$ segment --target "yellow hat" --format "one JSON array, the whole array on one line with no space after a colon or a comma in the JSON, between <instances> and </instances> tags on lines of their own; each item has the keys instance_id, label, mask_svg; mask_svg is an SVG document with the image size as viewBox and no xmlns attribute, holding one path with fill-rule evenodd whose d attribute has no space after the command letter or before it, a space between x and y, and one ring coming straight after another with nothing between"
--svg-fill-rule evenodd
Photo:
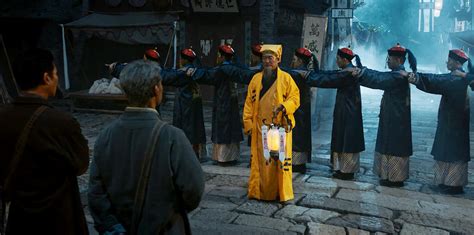
<instances>
[{"instance_id":1,"label":"yellow hat","mask_svg":"<svg viewBox=\"0 0 474 235\"><path fill-rule=\"evenodd\" d=\"M261 48L260 52L269 51L270 51L276 54L278 58L281 58L282 52L282 45L276 44L264 44Z\"/></svg>"}]
</instances>

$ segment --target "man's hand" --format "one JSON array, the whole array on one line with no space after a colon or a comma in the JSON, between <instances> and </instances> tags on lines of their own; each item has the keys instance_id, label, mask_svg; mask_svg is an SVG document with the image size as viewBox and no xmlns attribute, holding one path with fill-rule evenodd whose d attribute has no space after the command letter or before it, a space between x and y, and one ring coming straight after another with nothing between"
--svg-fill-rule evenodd
<instances>
[{"instance_id":1,"label":"man's hand","mask_svg":"<svg viewBox=\"0 0 474 235\"><path fill-rule=\"evenodd\" d=\"M105 65L108 69L109 73L111 73L115 68L118 62L112 62L114 63L106 64Z\"/></svg>"},{"instance_id":2,"label":"man's hand","mask_svg":"<svg viewBox=\"0 0 474 235\"><path fill-rule=\"evenodd\" d=\"M273 113L275 116L279 114L280 112L284 112L282 113L286 112L285 107L281 104L279 104L275 109L274 107Z\"/></svg>"},{"instance_id":3,"label":"man's hand","mask_svg":"<svg viewBox=\"0 0 474 235\"><path fill-rule=\"evenodd\" d=\"M196 68L189 68L186 70L186 74L188 77L192 77L194 74L196 70Z\"/></svg>"},{"instance_id":4,"label":"man's hand","mask_svg":"<svg viewBox=\"0 0 474 235\"><path fill-rule=\"evenodd\" d=\"M416 74L412 72L411 72L407 74L408 80L408 82L413 83L415 83L417 79L416 76Z\"/></svg>"},{"instance_id":5,"label":"man's hand","mask_svg":"<svg viewBox=\"0 0 474 235\"><path fill-rule=\"evenodd\" d=\"M352 73L350 74L354 77L356 77L360 74L361 70L360 68L354 67L348 67L344 69L341 71Z\"/></svg>"},{"instance_id":6,"label":"man's hand","mask_svg":"<svg viewBox=\"0 0 474 235\"><path fill-rule=\"evenodd\" d=\"M409 75L410 74L406 71L402 70L398 71L395 72L398 73L403 77L408 77Z\"/></svg>"},{"instance_id":7,"label":"man's hand","mask_svg":"<svg viewBox=\"0 0 474 235\"><path fill-rule=\"evenodd\" d=\"M455 70L451 72L451 75L456 76L458 76L464 78L467 76L467 73L463 72L459 70Z\"/></svg>"}]
</instances>

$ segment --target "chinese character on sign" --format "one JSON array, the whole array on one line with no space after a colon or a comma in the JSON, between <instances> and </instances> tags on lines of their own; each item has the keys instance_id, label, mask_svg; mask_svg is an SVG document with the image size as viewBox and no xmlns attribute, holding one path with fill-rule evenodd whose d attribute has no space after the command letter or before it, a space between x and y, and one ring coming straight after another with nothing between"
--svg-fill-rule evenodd
<instances>
[{"instance_id":1,"label":"chinese character on sign","mask_svg":"<svg viewBox=\"0 0 474 235\"><path fill-rule=\"evenodd\" d=\"M213 3L213 0L205 0L205 7L212 7Z\"/></svg>"},{"instance_id":2,"label":"chinese character on sign","mask_svg":"<svg viewBox=\"0 0 474 235\"><path fill-rule=\"evenodd\" d=\"M310 36L314 36L318 37L320 33L319 30L320 32L320 25L318 24L313 24L312 22L311 27L311 31L309 33Z\"/></svg>"},{"instance_id":3,"label":"chinese character on sign","mask_svg":"<svg viewBox=\"0 0 474 235\"><path fill-rule=\"evenodd\" d=\"M317 47L318 46L318 42L317 40L314 40L310 41L310 42L308 46L308 49L312 51L314 53L319 53L319 51Z\"/></svg>"},{"instance_id":4,"label":"chinese character on sign","mask_svg":"<svg viewBox=\"0 0 474 235\"><path fill-rule=\"evenodd\" d=\"M233 0L226 0L227 7L229 8L234 7L233 2Z\"/></svg>"},{"instance_id":5,"label":"chinese character on sign","mask_svg":"<svg viewBox=\"0 0 474 235\"><path fill-rule=\"evenodd\" d=\"M195 5L201 8L203 7L203 2L202 1L204 0L195 0Z\"/></svg>"},{"instance_id":6,"label":"chinese character on sign","mask_svg":"<svg viewBox=\"0 0 474 235\"><path fill-rule=\"evenodd\" d=\"M190 2L194 12L239 12L238 5L236 1L236 0L190 0Z\"/></svg>"},{"instance_id":7,"label":"chinese character on sign","mask_svg":"<svg viewBox=\"0 0 474 235\"><path fill-rule=\"evenodd\" d=\"M200 40L201 53L206 56L208 56L211 50L212 42L212 40Z\"/></svg>"}]
</instances>

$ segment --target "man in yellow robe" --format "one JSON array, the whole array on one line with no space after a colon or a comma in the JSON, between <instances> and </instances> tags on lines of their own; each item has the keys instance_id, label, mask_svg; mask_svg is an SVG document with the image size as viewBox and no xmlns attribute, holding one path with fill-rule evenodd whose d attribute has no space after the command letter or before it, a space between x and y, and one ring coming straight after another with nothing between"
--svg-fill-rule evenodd
<instances>
[{"instance_id":1,"label":"man in yellow robe","mask_svg":"<svg viewBox=\"0 0 474 235\"><path fill-rule=\"evenodd\" d=\"M292 164L291 160L292 146L292 137L291 132L287 133L286 138L286 150L284 163L277 160L266 161L263 155L263 149L261 128L265 119L267 124L272 120L273 113L277 113L277 117L274 121L278 124L284 122L282 115L286 114L294 127L295 123L293 114L300 104L299 95L299 89L289 74L281 70L278 66L281 60L282 49L282 45L263 45L261 49L262 54L263 70L254 75L248 87L248 91L243 113L244 131L247 135L251 135L251 171L249 180L248 197L263 200L278 200L283 202L294 199L292 184Z\"/></svg>"}]
</instances>

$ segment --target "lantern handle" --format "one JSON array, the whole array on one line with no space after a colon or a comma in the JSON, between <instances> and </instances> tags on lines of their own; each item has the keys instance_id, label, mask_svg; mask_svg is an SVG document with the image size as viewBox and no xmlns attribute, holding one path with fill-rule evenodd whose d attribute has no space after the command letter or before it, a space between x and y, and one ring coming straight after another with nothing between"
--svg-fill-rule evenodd
<instances>
[{"instance_id":1,"label":"lantern handle","mask_svg":"<svg viewBox=\"0 0 474 235\"><path fill-rule=\"evenodd\" d=\"M273 113L272 118L272 122L275 126L276 125L278 124L275 122L277 118L277 114Z\"/></svg>"},{"instance_id":2,"label":"lantern handle","mask_svg":"<svg viewBox=\"0 0 474 235\"><path fill-rule=\"evenodd\" d=\"M289 115L284 115L284 119L285 118L288 125L287 129L286 127L285 129L287 133L291 132L291 131L293 127L291 119L287 116Z\"/></svg>"}]
</instances>

